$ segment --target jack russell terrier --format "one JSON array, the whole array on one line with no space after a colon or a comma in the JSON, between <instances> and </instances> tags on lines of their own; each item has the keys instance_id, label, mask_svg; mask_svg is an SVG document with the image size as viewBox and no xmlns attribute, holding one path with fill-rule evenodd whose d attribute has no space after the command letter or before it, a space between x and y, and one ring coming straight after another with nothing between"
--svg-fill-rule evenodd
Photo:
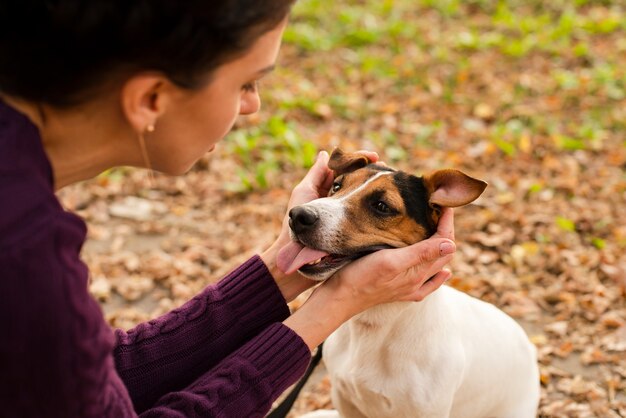
<instances>
[{"instance_id":1,"label":"jack russell terrier","mask_svg":"<svg viewBox=\"0 0 626 418\"><path fill-rule=\"evenodd\" d=\"M397 302L374 307L354 317L330 336L324 344L323 356L331 380L332 402L336 410L314 411L305 418L404 418L413 417L436 418L536 418L540 393L536 349L516 322L499 309L447 286L443 286L420 302ZM366 157L334 150L328 164L335 174L335 179L328 196L294 208L290 212L292 243L283 248L277 260L286 271L297 271L313 280L324 280L352 260L380 249L408 246L435 234L442 207L458 207L474 201L488 185L457 170L439 170L422 178L372 163Z\"/></svg>"}]
</instances>

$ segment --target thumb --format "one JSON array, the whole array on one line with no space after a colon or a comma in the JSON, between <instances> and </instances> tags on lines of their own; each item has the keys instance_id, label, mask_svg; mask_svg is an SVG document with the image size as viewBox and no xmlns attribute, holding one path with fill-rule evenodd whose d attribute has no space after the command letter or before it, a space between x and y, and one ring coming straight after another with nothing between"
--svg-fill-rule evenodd
<instances>
[{"instance_id":1,"label":"thumb","mask_svg":"<svg viewBox=\"0 0 626 418\"><path fill-rule=\"evenodd\" d=\"M333 172L328 168L329 154L325 151L321 151L318 155L315 163L310 169L303 179L296 188L293 193L288 206L291 207L311 201L327 194L333 180Z\"/></svg>"},{"instance_id":2,"label":"thumb","mask_svg":"<svg viewBox=\"0 0 626 418\"><path fill-rule=\"evenodd\" d=\"M318 155L314 164L304 178L302 182L309 182L314 186L323 182L330 171L332 171L328 167L329 158L329 154L325 151L321 151Z\"/></svg>"}]
</instances>

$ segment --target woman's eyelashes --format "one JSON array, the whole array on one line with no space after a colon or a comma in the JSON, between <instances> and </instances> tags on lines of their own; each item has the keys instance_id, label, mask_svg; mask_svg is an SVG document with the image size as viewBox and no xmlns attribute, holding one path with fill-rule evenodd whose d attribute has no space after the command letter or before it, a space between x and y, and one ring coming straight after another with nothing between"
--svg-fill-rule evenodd
<instances>
[{"instance_id":1,"label":"woman's eyelashes","mask_svg":"<svg viewBox=\"0 0 626 418\"><path fill-rule=\"evenodd\" d=\"M258 81L254 81L247 83L242 86L242 90L245 92L256 92L258 89Z\"/></svg>"}]
</instances>

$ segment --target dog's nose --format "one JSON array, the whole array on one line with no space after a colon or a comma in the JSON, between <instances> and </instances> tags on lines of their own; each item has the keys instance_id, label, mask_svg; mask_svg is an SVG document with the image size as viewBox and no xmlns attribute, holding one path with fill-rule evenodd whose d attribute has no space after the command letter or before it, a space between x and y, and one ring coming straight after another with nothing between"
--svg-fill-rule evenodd
<instances>
[{"instance_id":1,"label":"dog's nose","mask_svg":"<svg viewBox=\"0 0 626 418\"><path fill-rule=\"evenodd\" d=\"M290 210L289 214L290 220L289 224L292 230L296 233L300 233L304 232L313 228L319 219L317 213L313 210L309 208L299 206Z\"/></svg>"}]
</instances>

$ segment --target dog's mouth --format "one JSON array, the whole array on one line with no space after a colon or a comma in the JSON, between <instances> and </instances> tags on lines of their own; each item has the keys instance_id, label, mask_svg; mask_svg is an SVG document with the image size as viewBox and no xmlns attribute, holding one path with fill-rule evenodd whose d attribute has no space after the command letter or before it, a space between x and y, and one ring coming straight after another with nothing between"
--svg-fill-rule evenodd
<instances>
[{"instance_id":1,"label":"dog's mouth","mask_svg":"<svg viewBox=\"0 0 626 418\"><path fill-rule=\"evenodd\" d=\"M335 254L330 254L305 264L298 269L298 271L306 275L313 276L323 273L330 270L337 270L360 256L354 255L350 256Z\"/></svg>"},{"instance_id":2,"label":"dog's mouth","mask_svg":"<svg viewBox=\"0 0 626 418\"><path fill-rule=\"evenodd\" d=\"M277 259L277 266L284 272L288 274L298 271L304 275L313 279L322 280L349 263L357 259L382 249L393 248L392 246L384 244L368 246L350 251L350 254L336 254L307 247L296 241L292 241L280 250Z\"/></svg>"}]
</instances>

